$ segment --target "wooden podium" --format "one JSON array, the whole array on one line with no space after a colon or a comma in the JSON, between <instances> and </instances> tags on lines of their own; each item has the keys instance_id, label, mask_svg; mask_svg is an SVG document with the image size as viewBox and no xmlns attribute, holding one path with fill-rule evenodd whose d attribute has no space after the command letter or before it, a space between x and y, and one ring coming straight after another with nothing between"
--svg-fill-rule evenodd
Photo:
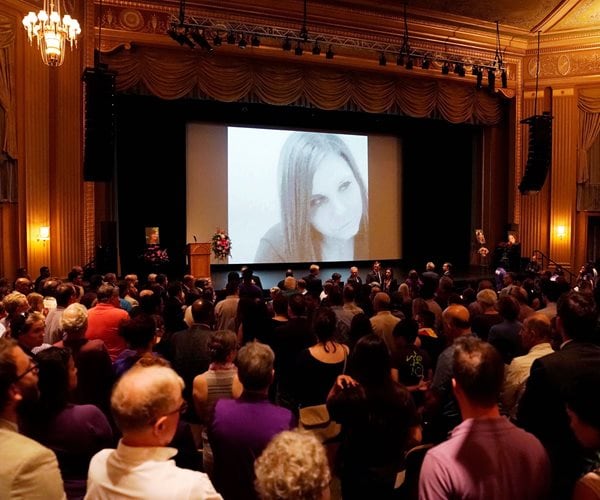
<instances>
[{"instance_id":1,"label":"wooden podium","mask_svg":"<svg viewBox=\"0 0 600 500\"><path fill-rule=\"evenodd\" d=\"M187 243L187 254L189 262L190 274L194 275L197 278L211 278L210 267L211 245L210 243Z\"/></svg>"}]
</instances>

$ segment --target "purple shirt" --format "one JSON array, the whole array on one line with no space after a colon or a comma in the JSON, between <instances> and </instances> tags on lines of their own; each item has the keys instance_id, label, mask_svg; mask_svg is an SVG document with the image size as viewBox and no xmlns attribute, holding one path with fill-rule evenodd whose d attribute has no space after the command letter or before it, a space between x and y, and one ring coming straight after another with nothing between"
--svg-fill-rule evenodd
<instances>
[{"instance_id":1,"label":"purple shirt","mask_svg":"<svg viewBox=\"0 0 600 500\"><path fill-rule=\"evenodd\" d=\"M467 419L454 429L449 440L429 450L425 457L421 471L419 483L419 500L426 500L456 498L467 499L506 500L532 500L548 498L551 474L548 457L541 443L532 435L515 426L502 416L497 418Z\"/></svg>"},{"instance_id":2,"label":"purple shirt","mask_svg":"<svg viewBox=\"0 0 600 500\"><path fill-rule=\"evenodd\" d=\"M214 457L214 471L213 482L217 490L226 499L257 499L254 489L254 461L262 452L273 436L285 430L290 430L296 426L295 418L289 410L270 403L265 397L244 393L238 400L222 399L217 402L212 420L207 431Z\"/></svg>"}]
</instances>

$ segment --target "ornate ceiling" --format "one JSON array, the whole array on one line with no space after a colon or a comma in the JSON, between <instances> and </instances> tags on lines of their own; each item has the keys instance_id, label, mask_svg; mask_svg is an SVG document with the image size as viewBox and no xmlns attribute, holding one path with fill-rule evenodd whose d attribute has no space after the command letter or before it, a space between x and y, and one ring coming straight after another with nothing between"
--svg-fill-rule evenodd
<instances>
[{"instance_id":1,"label":"ornate ceiling","mask_svg":"<svg viewBox=\"0 0 600 500\"><path fill-rule=\"evenodd\" d=\"M407 7L410 18L414 15L441 19L447 15L464 17L466 22L480 20L492 23L499 21L500 25L532 32L542 30L542 32L553 31L592 29L600 29L600 0L497 0L493 2L483 2L479 0L408 0ZM388 0L307 0L308 13L319 11L322 7L333 6L358 13L362 11L383 15L402 16L404 2ZM213 5L227 8L228 1L213 2L200 0L187 0L188 7ZM299 2L273 2L275 11L296 11ZM252 2L255 6L262 2ZM166 1L161 3L179 3Z\"/></svg>"}]
</instances>

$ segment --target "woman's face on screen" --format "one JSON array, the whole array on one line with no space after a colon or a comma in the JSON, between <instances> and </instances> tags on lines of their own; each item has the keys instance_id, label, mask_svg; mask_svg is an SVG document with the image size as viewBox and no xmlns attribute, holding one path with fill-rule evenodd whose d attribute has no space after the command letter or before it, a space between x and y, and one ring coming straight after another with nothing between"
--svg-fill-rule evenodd
<instances>
[{"instance_id":1,"label":"woman's face on screen","mask_svg":"<svg viewBox=\"0 0 600 500\"><path fill-rule=\"evenodd\" d=\"M310 207L310 219L314 228L324 236L342 239L348 239L356 235L358 231L362 214L362 201L360 187L350 167L344 159L338 155L328 154L317 167L314 174Z\"/></svg>"}]
</instances>

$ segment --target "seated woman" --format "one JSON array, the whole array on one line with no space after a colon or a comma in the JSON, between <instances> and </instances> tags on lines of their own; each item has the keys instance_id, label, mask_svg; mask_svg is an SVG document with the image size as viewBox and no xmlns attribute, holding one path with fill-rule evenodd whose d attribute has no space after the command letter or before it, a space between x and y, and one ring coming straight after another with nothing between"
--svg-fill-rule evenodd
<instances>
[{"instance_id":1,"label":"seated woman","mask_svg":"<svg viewBox=\"0 0 600 500\"><path fill-rule=\"evenodd\" d=\"M367 190L357 163L347 143L339 135L297 132L291 134L285 143L280 154L278 169L278 180L281 216L280 222L269 229L260 240L254 262L283 262L361 260L368 257L368 215Z\"/></svg>"},{"instance_id":2,"label":"seated woman","mask_svg":"<svg viewBox=\"0 0 600 500\"><path fill-rule=\"evenodd\" d=\"M221 398L237 398L241 395L243 387L237 376L237 369L233 362L237 353L237 336L233 331L221 330L212 333L209 343L210 364L208 371L196 376L193 382L193 399L196 413L201 423L205 424L209 421L210 415L215 404ZM205 427L202 431L202 440L203 466L206 473L211 475L213 462L212 454Z\"/></svg>"},{"instance_id":3,"label":"seated woman","mask_svg":"<svg viewBox=\"0 0 600 500\"><path fill-rule=\"evenodd\" d=\"M409 392L391 378L391 363L389 351L383 339L374 334L362 338L357 342L349 364L350 376L340 375L328 395L327 405L331 418L342 424L342 444L340 449L342 497L346 500L371 498L384 499L392 498L397 473L401 468L405 452L420 441L420 427L414 403Z\"/></svg>"},{"instance_id":4,"label":"seated woman","mask_svg":"<svg viewBox=\"0 0 600 500\"><path fill-rule=\"evenodd\" d=\"M77 370L70 350L65 348L50 347L38 353L37 358L39 369L39 386L40 396L34 407L27 407L24 415L21 430L27 435L54 451L57 457L68 499L79 499L85 496L88 467L92 456L102 449L113 446L113 435L109 422L100 409L93 405L74 405L69 402L69 395L77 385Z\"/></svg>"},{"instance_id":5,"label":"seated woman","mask_svg":"<svg viewBox=\"0 0 600 500\"><path fill-rule=\"evenodd\" d=\"M327 307L322 307L316 310L313 321L313 330L318 340L317 344L300 352L296 361L296 372L297 376L294 385L295 398L300 408L325 403L330 389L339 374L344 373L349 352L348 347L333 340L337 323L337 318L333 310Z\"/></svg>"}]
</instances>

